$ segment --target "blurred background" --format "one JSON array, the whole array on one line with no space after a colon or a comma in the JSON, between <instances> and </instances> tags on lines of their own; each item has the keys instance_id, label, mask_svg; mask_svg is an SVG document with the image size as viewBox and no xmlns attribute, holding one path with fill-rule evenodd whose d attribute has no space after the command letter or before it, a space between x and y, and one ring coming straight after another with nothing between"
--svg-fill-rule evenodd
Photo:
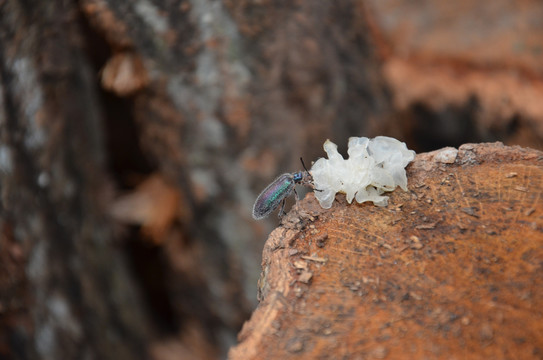
<instances>
[{"instance_id":1,"label":"blurred background","mask_svg":"<svg viewBox=\"0 0 543 360\"><path fill-rule=\"evenodd\" d=\"M530 0L458 1L357 0L332 2L299 1L127 0L0 1L0 359L221 359L236 342L236 335L257 304L256 293L263 243L278 223L276 213L261 222L251 218L252 205L258 193L281 173L301 170L300 156L308 163L324 155L322 144L330 138L344 154L349 136L393 136L419 153L470 142L495 142L543 149L543 2Z\"/></svg>"}]
</instances>

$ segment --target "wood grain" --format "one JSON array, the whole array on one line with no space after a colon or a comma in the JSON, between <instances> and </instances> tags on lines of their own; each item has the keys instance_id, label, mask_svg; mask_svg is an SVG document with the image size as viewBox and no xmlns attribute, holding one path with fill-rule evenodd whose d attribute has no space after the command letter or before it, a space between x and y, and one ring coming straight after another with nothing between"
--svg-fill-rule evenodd
<instances>
[{"instance_id":1,"label":"wood grain","mask_svg":"<svg viewBox=\"0 0 543 360\"><path fill-rule=\"evenodd\" d=\"M347 204L344 195L337 195L333 208L322 210L313 196L307 196L270 236L264 248L260 285L260 304L239 335L239 344L230 351L230 359L283 359L448 358L541 358L543 350L543 152L495 143L461 146L458 153L453 149L420 154L408 168L409 192L393 191L386 209L367 204Z\"/></svg>"}]
</instances>

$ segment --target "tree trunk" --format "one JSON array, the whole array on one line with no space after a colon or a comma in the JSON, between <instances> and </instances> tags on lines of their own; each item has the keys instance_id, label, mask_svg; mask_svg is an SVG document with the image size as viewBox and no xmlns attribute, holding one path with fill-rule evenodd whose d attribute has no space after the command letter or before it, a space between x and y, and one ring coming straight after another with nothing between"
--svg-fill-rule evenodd
<instances>
[{"instance_id":1,"label":"tree trunk","mask_svg":"<svg viewBox=\"0 0 543 360\"><path fill-rule=\"evenodd\" d=\"M111 223L106 217L107 181L101 112L90 66L84 53L76 8L70 2L27 2L8 1L1 4L0 19L0 74L2 87L1 108L1 165L2 214L1 261L3 266L0 277L2 311L2 355L12 358L29 359L107 358L130 359L144 358L145 316L122 256L112 242L114 238Z\"/></svg>"}]
</instances>

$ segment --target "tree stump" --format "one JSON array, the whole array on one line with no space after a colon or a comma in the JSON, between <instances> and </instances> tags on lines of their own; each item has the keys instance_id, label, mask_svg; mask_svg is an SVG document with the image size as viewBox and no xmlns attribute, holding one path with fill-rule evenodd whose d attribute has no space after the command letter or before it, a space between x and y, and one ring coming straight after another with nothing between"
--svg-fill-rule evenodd
<instances>
[{"instance_id":1,"label":"tree stump","mask_svg":"<svg viewBox=\"0 0 543 360\"><path fill-rule=\"evenodd\" d=\"M493 144L465 144L458 149L449 148L419 155L408 167L409 193L398 189L391 194L388 207L381 208L370 204L347 204L344 195L338 195L332 209L321 209L312 193L297 204L268 239L263 252L262 272L259 284L259 305L239 335L239 344L230 351L230 359L300 359L431 358L463 359L468 358L542 358L543 348L543 151Z\"/></svg>"}]
</instances>

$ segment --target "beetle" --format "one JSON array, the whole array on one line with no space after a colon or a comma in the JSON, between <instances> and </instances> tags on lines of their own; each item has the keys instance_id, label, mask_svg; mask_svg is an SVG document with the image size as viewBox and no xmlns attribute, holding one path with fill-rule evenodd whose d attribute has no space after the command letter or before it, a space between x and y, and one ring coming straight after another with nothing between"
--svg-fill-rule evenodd
<instances>
[{"instance_id":1,"label":"beetle","mask_svg":"<svg viewBox=\"0 0 543 360\"><path fill-rule=\"evenodd\" d=\"M276 178L276 179L263 190L257 198L253 207L252 215L255 220L259 220L266 217L278 207L282 201L282 205L279 214L280 219L285 214L284 210L286 199L293 191L296 196L296 200L298 200L298 195L295 190L295 185L299 184L301 185L313 187L312 177L301 158L300 159L305 170L305 171L290 173L285 173Z\"/></svg>"}]
</instances>

